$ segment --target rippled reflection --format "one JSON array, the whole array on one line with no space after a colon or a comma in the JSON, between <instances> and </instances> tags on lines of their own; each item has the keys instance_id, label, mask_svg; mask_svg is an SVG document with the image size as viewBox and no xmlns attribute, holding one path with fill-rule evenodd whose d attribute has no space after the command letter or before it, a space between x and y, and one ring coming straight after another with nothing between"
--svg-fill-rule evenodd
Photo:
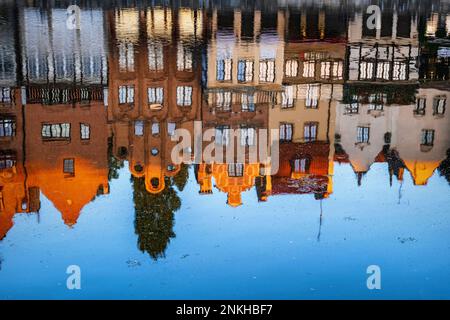
<instances>
[{"instance_id":1,"label":"rippled reflection","mask_svg":"<svg viewBox=\"0 0 450 320\"><path fill-rule=\"evenodd\" d=\"M66 28L67 13L65 4L51 6L46 2L28 1L26 5L4 0L0 6L0 238L4 238L12 226L15 213L39 213L41 194L50 200L68 226L74 226L87 203L109 193L109 184L125 166L131 174L131 187L135 206L135 231L138 236L138 247L155 259L161 258L174 234L174 213L182 207L180 194L189 179L188 166L172 164L171 152L176 143L170 140L175 129L184 128L193 134L195 121L202 121L203 129L215 128L217 146L229 144L229 129L246 129L237 142L247 146L253 143L256 128L280 129L280 168L277 174L268 176L262 163L203 163L192 165L200 196L218 192L227 193L227 205L235 207L243 204L242 194L252 189L260 202L286 194L312 194L319 200L333 197L334 166L348 164L353 168L355 187L365 183L365 176L373 163L387 163L391 184L394 178L402 183L405 174L410 174L415 185L424 186L433 174L439 174L450 182L450 119L447 107L449 102L450 16L443 5L435 1L388 3L382 14L381 30L370 30L364 25L367 17L363 6L333 4L321 6L303 2L297 5L263 2L234 9L224 3L207 5L152 6L139 2L132 6L118 4L101 6L94 1L83 2L80 31Z\"/></svg>"}]
</instances>

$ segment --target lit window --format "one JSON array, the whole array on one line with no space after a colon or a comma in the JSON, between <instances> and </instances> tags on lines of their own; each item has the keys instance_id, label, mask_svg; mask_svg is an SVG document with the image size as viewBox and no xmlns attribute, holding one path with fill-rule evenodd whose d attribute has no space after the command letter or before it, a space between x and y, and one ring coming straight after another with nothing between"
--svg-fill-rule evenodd
<instances>
[{"instance_id":1,"label":"lit window","mask_svg":"<svg viewBox=\"0 0 450 320\"><path fill-rule=\"evenodd\" d=\"M368 127L358 126L357 129L357 143L367 143L369 142L370 128Z\"/></svg>"},{"instance_id":2,"label":"lit window","mask_svg":"<svg viewBox=\"0 0 450 320\"><path fill-rule=\"evenodd\" d=\"M9 118L1 118L0 121L0 137L10 137L15 136L16 132L16 123L15 119Z\"/></svg>"},{"instance_id":3,"label":"lit window","mask_svg":"<svg viewBox=\"0 0 450 320\"><path fill-rule=\"evenodd\" d=\"M130 104L134 103L134 86L132 85L128 85L130 86L120 86L119 89L119 104Z\"/></svg>"},{"instance_id":4,"label":"lit window","mask_svg":"<svg viewBox=\"0 0 450 320\"><path fill-rule=\"evenodd\" d=\"M69 140L70 138L70 131L71 127L70 123L60 123L56 124L43 124L42 126L41 135L44 140L60 139L65 140Z\"/></svg>"},{"instance_id":5,"label":"lit window","mask_svg":"<svg viewBox=\"0 0 450 320\"><path fill-rule=\"evenodd\" d=\"M287 142L292 141L293 131L293 124L287 123L281 123L280 126L279 138L280 142Z\"/></svg>"},{"instance_id":6,"label":"lit window","mask_svg":"<svg viewBox=\"0 0 450 320\"><path fill-rule=\"evenodd\" d=\"M191 106L192 104L192 94L193 88L190 86L180 86L178 87L177 88L177 105L180 106Z\"/></svg>"},{"instance_id":7,"label":"lit window","mask_svg":"<svg viewBox=\"0 0 450 320\"><path fill-rule=\"evenodd\" d=\"M342 79L343 73L343 66L341 61L323 61L325 62L321 62L321 78L324 79L338 80Z\"/></svg>"},{"instance_id":8,"label":"lit window","mask_svg":"<svg viewBox=\"0 0 450 320\"><path fill-rule=\"evenodd\" d=\"M164 89L161 87L150 87L152 88L148 88L148 103L151 104L163 104L164 98Z\"/></svg>"},{"instance_id":9,"label":"lit window","mask_svg":"<svg viewBox=\"0 0 450 320\"><path fill-rule=\"evenodd\" d=\"M81 123L80 126L81 140L89 140L90 138L90 125Z\"/></svg>"},{"instance_id":10,"label":"lit window","mask_svg":"<svg viewBox=\"0 0 450 320\"><path fill-rule=\"evenodd\" d=\"M316 122L306 122L304 126L304 140L308 142L316 141L317 139L318 123Z\"/></svg>"},{"instance_id":11,"label":"lit window","mask_svg":"<svg viewBox=\"0 0 450 320\"><path fill-rule=\"evenodd\" d=\"M422 129L421 144L421 145L426 146L433 146L434 143L435 131L430 129L424 129L423 131Z\"/></svg>"}]
</instances>

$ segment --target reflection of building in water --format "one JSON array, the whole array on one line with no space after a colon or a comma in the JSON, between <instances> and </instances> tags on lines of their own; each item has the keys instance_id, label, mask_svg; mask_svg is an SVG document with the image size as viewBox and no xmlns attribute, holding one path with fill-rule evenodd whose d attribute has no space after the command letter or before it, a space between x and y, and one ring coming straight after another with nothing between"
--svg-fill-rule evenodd
<instances>
[{"instance_id":1,"label":"reflection of building in water","mask_svg":"<svg viewBox=\"0 0 450 320\"><path fill-rule=\"evenodd\" d=\"M15 26L17 23L17 12L13 5L8 5L4 3L0 3L0 11L2 14L2 18L0 21L0 37L1 41L0 46L0 87L6 87L15 86L17 79L17 58L16 48L18 41L18 35L15 31ZM0 92L0 104L4 97L2 92Z\"/></svg>"},{"instance_id":2,"label":"reflection of building in water","mask_svg":"<svg viewBox=\"0 0 450 320\"><path fill-rule=\"evenodd\" d=\"M241 193L255 186L255 179L269 179L259 159L253 159L249 157L250 148L255 148L258 153L262 141L258 141L258 129L268 129L268 109L276 103L277 95L282 92L284 36L284 17L281 11L263 13L257 10L219 10L213 9L211 21L211 40L208 45L207 56L207 79L202 110L203 132L212 129L215 133L215 148L223 150L223 161L203 163L197 166L196 175L201 194L212 193L212 177L214 177L217 189L228 194L228 205L237 206L242 204ZM234 158L234 163L225 164L226 156L225 150L233 144ZM238 149L244 149L244 159L238 159ZM231 130L235 130L236 136L231 136ZM203 143L205 150L208 143Z\"/></svg>"},{"instance_id":3,"label":"reflection of building in water","mask_svg":"<svg viewBox=\"0 0 450 320\"><path fill-rule=\"evenodd\" d=\"M84 26L79 30L71 30L66 26L67 16L67 9L51 9L47 10L40 8L24 8L20 15L22 55L22 73L26 84L64 83L106 84L107 68L105 47L103 14L101 10L81 10L80 25ZM61 93L63 99L69 98ZM56 97L53 95L47 99Z\"/></svg>"},{"instance_id":4,"label":"reflection of building in water","mask_svg":"<svg viewBox=\"0 0 450 320\"><path fill-rule=\"evenodd\" d=\"M112 122L114 153L118 159L128 159L131 173L136 178L145 177L145 185L148 192L159 193L165 189L165 177L173 177L178 173L181 167L172 163L171 152L176 143L171 141L174 130L183 128L193 132L193 121L198 117L201 94L200 82L201 76L201 40L203 36L203 17L200 11L188 9L151 8L146 11L134 9L108 11L109 22L113 40L111 44L109 63L109 101L108 118Z\"/></svg>"},{"instance_id":5,"label":"reflection of building in water","mask_svg":"<svg viewBox=\"0 0 450 320\"><path fill-rule=\"evenodd\" d=\"M324 10L313 10L305 13L292 10L287 15L287 36L290 41L286 45L285 50L283 80L284 90L280 96L277 104L269 111L269 128L280 130L280 170L272 179L272 194L298 193L314 193L317 198L327 197L332 191L333 160L334 150L334 119L337 102L341 99L345 68L344 64L346 52L346 30L342 23L346 16L335 11L329 13Z\"/></svg>"},{"instance_id":6,"label":"reflection of building in water","mask_svg":"<svg viewBox=\"0 0 450 320\"><path fill-rule=\"evenodd\" d=\"M23 108L20 88L8 88L11 100L7 102L0 102L0 240L4 237L13 224L13 218L16 213L27 212L34 212L38 211L40 206L39 197L39 189L35 188L27 188L27 173L24 165L25 157L23 146L24 140L24 123L22 115Z\"/></svg>"},{"instance_id":7,"label":"reflection of building in water","mask_svg":"<svg viewBox=\"0 0 450 320\"><path fill-rule=\"evenodd\" d=\"M372 163L376 161L390 161L392 154L389 150L393 151L402 163L402 167L409 170L416 185L424 185L446 155L446 151L450 144L448 127L450 119L446 107L450 97L448 91L431 87L421 87L417 93L411 92L413 102L407 102L411 99L400 101L390 101L388 96L370 99L364 102L354 102L341 105L336 116L338 141L341 153L346 155L359 178L368 171Z\"/></svg>"}]
</instances>

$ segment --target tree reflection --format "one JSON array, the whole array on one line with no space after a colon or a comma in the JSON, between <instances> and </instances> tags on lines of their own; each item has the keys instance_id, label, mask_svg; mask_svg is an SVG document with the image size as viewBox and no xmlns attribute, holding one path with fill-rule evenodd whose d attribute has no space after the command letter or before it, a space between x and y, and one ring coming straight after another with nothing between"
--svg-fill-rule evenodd
<instances>
[{"instance_id":1,"label":"tree reflection","mask_svg":"<svg viewBox=\"0 0 450 320\"><path fill-rule=\"evenodd\" d=\"M165 182L166 187L160 194L151 194L146 190L145 183L145 178L140 178L132 177L133 193L133 197L135 205L135 231L138 236L138 246L140 250L149 254L152 259L156 260L165 256L165 252L171 239L177 235L173 232L174 222L174 213L181 208L181 201L174 186L181 192L187 183L188 175L188 166L183 166L177 176L172 178L166 177Z\"/></svg>"}]
</instances>

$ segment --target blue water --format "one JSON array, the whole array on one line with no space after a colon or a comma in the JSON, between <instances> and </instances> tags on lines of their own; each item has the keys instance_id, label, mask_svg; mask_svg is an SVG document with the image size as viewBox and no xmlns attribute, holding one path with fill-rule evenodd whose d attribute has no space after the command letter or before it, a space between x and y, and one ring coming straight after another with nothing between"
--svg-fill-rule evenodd
<instances>
[{"instance_id":1,"label":"blue water","mask_svg":"<svg viewBox=\"0 0 450 320\"><path fill-rule=\"evenodd\" d=\"M252 190L243 195L244 206L233 208L224 205L225 195L217 192L209 196L198 196L193 171L186 187L179 195L183 199L181 208L175 215L174 237L170 242L164 257L154 261L136 247L137 237L134 231L134 213L129 171L121 169L119 179L111 182L111 195L100 197L85 207L75 227L71 229L64 225L59 214L48 201L43 197L39 224L36 216L16 215L14 227L0 245L0 250L3 261L0 273L0 298L5 299L25 298L76 299L95 298L156 299L255 298L268 299L403 298L449 298L450 262L449 258L450 242L447 232L450 228L448 182L436 175L430 179L427 187L414 187L408 175L403 183L400 202L398 196L398 183L389 188L386 166L375 164L367 175L361 187L357 188L353 173L348 165L337 166L335 173L335 190L332 197L322 201L323 213L320 241L318 241L320 203L311 196L275 196L266 203L258 203ZM66 267L75 264L81 267L81 290L67 290L66 285ZM366 267L375 264L381 267L381 290L368 290L366 284Z\"/></svg>"}]
</instances>

